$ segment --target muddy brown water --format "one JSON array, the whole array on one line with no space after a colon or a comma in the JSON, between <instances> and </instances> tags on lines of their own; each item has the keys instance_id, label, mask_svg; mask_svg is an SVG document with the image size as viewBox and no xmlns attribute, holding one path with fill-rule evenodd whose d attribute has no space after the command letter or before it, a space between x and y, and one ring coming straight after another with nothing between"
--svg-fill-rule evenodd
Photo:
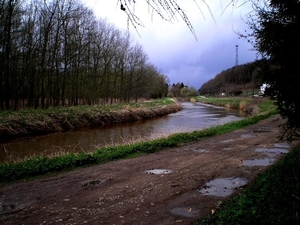
<instances>
[{"instance_id":1,"label":"muddy brown water","mask_svg":"<svg viewBox=\"0 0 300 225\"><path fill-rule=\"evenodd\" d=\"M89 152L95 150L100 147L111 144L120 144L129 143L138 140L153 139L174 133L194 131L221 124L241 119L246 116L243 112L236 110L197 103L182 102L183 110L166 116L149 120L129 123L95 128L88 128L80 129L75 131L61 132L34 137L18 138L5 143L0 143L0 163L6 161L22 159L30 156L45 155L54 155L69 152Z\"/></svg>"}]
</instances>

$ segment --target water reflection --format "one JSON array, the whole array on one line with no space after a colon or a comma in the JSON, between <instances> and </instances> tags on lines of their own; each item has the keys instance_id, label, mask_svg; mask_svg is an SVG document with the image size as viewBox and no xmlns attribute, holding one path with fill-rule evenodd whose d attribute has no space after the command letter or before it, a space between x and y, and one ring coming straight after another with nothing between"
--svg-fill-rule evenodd
<instances>
[{"instance_id":1,"label":"water reflection","mask_svg":"<svg viewBox=\"0 0 300 225\"><path fill-rule=\"evenodd\" d=\"M118 125L114 125L97 128L86 128L74 131L56 133L35 137L16 139L0 145L0 162L14 158L23 158L28 156L46 154L50 154L54 155L60 153L71 152L88 152L109 144L116 144L129 143L137 140L154 139L174 133L194 131L240 119L245 116L242 112L221 107L217 107L198 103L187 103L182 103L183 109L179 112L151 120L141 121Z\"/></svg>"}]
</instances>

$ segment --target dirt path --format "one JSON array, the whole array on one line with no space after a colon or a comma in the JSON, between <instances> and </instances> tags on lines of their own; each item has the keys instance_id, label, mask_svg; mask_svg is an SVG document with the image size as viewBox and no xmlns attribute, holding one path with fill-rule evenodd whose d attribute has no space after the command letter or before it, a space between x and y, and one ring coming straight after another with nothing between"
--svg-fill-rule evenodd
<instances>
[{"instance_id":1,"label":"dirt path","mask_svg":"<svg viewBox=\"0 0 300 225\"><path fill-rule=\"evenodd\" d=\"M240 178L247 179L248 185L266 166L245 166L246 162L250 163L255 161L243 161L249 159L262 159L268 157L268 161L277 160L285 154L273 154L271 159L270 153L256 152L268 148L280 152L293 147L282 144L273 146L280 143L277 138L279 134L279 117L275 116L252 126L212 138L208 138L193 144L171 149L156 153L132 159L126 159L64 173L56 176L32 181L13 184L0 188L0 224L128 224L189 224L198 218L209 214L211 210L216 208L218 202L223 201L226 197L201 194L199 190L211 180L217 178ZM165 169L162 174L151 174L145 172L152 169ZM230 189L215 187L223 192ZM236 193L241 190L234 189ZM211 192L207 189L207 194Z\"/></svg>"}]
</instances>

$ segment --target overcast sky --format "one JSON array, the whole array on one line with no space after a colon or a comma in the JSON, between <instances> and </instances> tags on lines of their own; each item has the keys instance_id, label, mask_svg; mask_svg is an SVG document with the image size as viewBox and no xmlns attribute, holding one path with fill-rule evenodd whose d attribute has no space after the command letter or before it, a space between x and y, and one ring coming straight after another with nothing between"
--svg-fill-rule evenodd
<instances>
[{"instance_id":1,"label":"overcast sky","mask_svg":"<svg viewBox=\"0 0 300 225\"><path fill-rule=\"evenodd\" d=\"M170 84L182 82L186 85L199 89L201 85L209 80L222 71L235 66L236 60L236 45L238 45L238 63L242 64L254 61L256 57L256 52L252 50L252 46L244 39L239 39L235 31L243 32L247 27L242 19L247 13L251 11L251 5L247 4L238 7L232 5L224 11L225 5L231 0L205 0L211 9L209 11L203 0L198 0L200 9L196 5L193 0L178 0L177 2L188 16L194 28L198 41L195 38L187 26L180 17L172 23L164 21L157 14L152 16L147 7L146 0L136 0L135 14L142 20L144 27L137 27L138 33L130 23L129 30L135 41L142 45L152 64L156 66L160 72L168 76L170 80ZM127 30L127 16L125 12L121 11L117 0L82 0L88 7L92 7L97 17L104 18L121 30ZM213 17L209 14L211 10Z\"/></svg>"}]
</instances>

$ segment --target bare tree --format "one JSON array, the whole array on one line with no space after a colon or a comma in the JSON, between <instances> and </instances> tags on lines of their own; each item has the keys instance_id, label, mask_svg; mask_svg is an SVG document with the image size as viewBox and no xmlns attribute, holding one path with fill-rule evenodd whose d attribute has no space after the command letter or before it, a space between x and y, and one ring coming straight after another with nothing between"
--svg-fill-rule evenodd
<instances>
[{"instance_id":1,"label":"bare tree","mask_svg":"<svg viewBox=\"0 0 300 225\"><path fill-rule=\"evenodd\" d=\"M180 3L176 0L145 0L144 2L147 4L151 17L155 14L162 18L163 20L171 22L171 23L175 21L179 18L184 21L187 26L197 41L196 34L192 24L188 16L185 12L184 7L184 3ZM135 12L136 10L136 0L118 0L118 5L119 3L120 10L124 11L127 15L128 21L128 27L130 23L136 30L138 26L144 26L143 21L139 18ZM223 8L225 12L225 10L230 7L238 7L249 2L258 2L261 0L227 0L225 1L219 1ZM202 11L203 5L209 12L211 17L215 21L213 13L211 10L208 2L204 0L191 0L199 10L200 14L205 17Z\"/></svg>"},{"instance_id":2,"label":"bare tree","mask_svg":"<svg viewBox=\"0 0 300 225\"><path fill-rule=\"evenodd\" d=\"M15 82L19 79L18 74L18 61L13 59L18 59L18 43L20 35L20 28L21 22L22 8L18 0L1 0L0 3L0 55L1 59L0 72L0 95L0 102L1 108L11 108L11 99L15 98L17 102L17 96Z\"/></svg>"},{"instance_id":3,"label":"bare tree","mask_svg":"<svg viewBox=\"0 0 300 225\"><path fill-rule=\"evenodd\" d=\"M136 100L142 96L149 96L150 85L153 81L153 77L157 76L157 70L150 63L146 54L140 46L134 44L128 32L122 32L104 20L98 20L90 9L86 7L78 0L33 0L29 1L7 0L0 0L0 105L1 109L17 108L20 103L25 107L46 108L50 106L107 103Z\"/></svg>"}]
</instances>

